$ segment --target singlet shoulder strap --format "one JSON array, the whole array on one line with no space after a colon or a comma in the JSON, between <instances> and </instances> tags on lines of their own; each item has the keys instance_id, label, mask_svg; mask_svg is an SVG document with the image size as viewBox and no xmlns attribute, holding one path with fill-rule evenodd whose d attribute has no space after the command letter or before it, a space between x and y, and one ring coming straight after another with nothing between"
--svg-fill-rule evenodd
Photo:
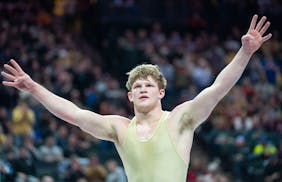
<instances>
[{"instance_id":1,"label":"singlet shoulder strap","mask_svg":"<svg viewBox=\"0 0 282 182\"><path fill-rule=\"evenodd\" d=\"M160 123L162 123L167 120L168 117L170 113L169 111L163 111L163 114L160 120Z\"/></svg>"}]
</instances>

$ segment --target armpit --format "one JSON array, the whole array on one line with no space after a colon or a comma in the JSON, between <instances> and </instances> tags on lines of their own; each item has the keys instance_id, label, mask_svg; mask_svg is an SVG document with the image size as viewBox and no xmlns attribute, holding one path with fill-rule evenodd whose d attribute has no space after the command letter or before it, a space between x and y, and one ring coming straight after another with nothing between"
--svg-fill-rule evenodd
<instances>
[{"instance_id":1,"label":"armpit","mask_svg":"<svg viewBox=\"0 0 282 182\"><path fill-rule=\"evenodd\" d=\"M193 130L194 128L196 123L194 119L192 119L190 115L188 113L184 113L181 118L180 121L180 133L182 133L186 130Z\"/></svg>"}]
</instances>

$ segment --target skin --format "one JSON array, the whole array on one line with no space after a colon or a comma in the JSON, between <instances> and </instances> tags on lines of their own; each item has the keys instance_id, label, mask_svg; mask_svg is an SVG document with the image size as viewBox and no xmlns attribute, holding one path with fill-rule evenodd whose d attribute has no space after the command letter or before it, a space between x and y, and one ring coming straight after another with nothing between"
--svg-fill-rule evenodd
<instances>
[{"instance_id":1,"label":"skin","mask_svg":"<svg viewBox=\"0 0 282 182\"><path fill-rule=\"evenodd\" d=\"M167 120L170 132L179 154L189 165L190 152L193 140L194 131L200 124L206 120L216 105L228 92L235 84L241 76L249 61L254 52L258 50L262 44L271 38L271 34L264 35L271 23L266 22L266 17L262 17L257 23L258 17L256 14L252 19L248 32L241 38L242 46L233 59L220 73L213 84L209 87L205 89L192 100L184 102L173 109L170 113ZM5 71L0 73L7 80L2 82L4 85L16 88L22 91L28 92L42 104L52 113L56 116L74 125L79 127L83 130L100 139L111 141L115 143L117 147L121 147L124 140L126 131L131 119L111 114L106 116L86 110L81 109L69 101L55 95L31 79L21 68L15 60L11 60L9 64L4 65ZM165 90L158 88L158 84L150 76L146 79L137 79L134 83L132 89L128 93L128 100L133 103L137 124L137 136L141 139L149 139L152 135L156 127L156 124L163 112L161 104L161 100L165 95Z\"/></svg>"}]
</instances>

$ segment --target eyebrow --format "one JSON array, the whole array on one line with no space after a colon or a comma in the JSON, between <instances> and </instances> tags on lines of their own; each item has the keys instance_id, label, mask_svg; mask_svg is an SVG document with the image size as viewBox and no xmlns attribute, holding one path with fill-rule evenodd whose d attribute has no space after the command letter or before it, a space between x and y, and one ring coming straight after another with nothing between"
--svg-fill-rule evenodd
<instances>
[{"instance_id":1,"label":"eyebrow","mask_svg":"<svg viewBox=\"0 0 282 182\"><path fill-rule=\"evenodd\" d=\"M136 82L132 85L142 84L145 83L146 84L151 83L149 84L153 84L153 82L148 80L141 80Z\"/></svg>"}]
</instances>

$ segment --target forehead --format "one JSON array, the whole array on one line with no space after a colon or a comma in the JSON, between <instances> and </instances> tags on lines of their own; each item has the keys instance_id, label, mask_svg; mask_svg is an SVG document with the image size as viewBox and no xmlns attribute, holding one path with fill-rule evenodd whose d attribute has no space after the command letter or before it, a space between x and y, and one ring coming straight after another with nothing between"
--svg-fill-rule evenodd
<instances>
[{"instance_id":1,"label":"forehead","mask_svg":"<svg viewBox=\"0 0 282 182\"><path fill-rule=\"evenodd\" d=\"M137 78L133 83L133 85L145 83L152 83L157 84L157 82L150 76L149 75L146 79L144 78Z\"/></svg>"}]
</instances>

